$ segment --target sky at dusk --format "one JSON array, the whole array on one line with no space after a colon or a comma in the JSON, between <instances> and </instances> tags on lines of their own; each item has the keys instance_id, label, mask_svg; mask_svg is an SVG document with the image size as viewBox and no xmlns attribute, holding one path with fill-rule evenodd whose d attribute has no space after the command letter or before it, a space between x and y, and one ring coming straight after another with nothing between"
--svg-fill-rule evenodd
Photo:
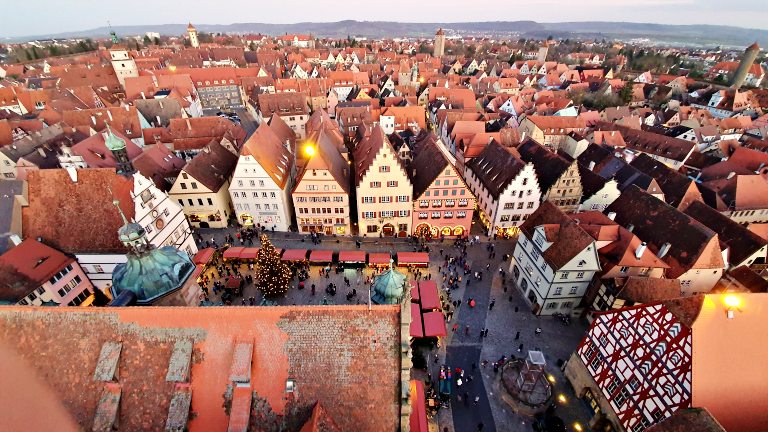
<instances>
[{"instance_id":1,"label":"sky at dusk","mask_svg":"<svg viewBox=\"0 0 768 432\"><path fill-rule=\"evenodd\" d=\"M15 6L5 5L0 21L0 37L47 34L90 29L107 25L108 20L114 25L176 24L191 22L198 24L229 24L235 22L291 23L306 21L328 22L346 19L378 21L429 22L501 21L531 20L542 22L583 21L622 21L673 24L709 24L768 29L768 0L504 0L488 0L480 2L468 0L389 0L385 2L362 2L351 0L286 0L282 1L246 0L230 0L219 2L208 0L133 0L126 2L106 0L35 0L33 7L16 1Z\"/></svg>"}]
</instances>

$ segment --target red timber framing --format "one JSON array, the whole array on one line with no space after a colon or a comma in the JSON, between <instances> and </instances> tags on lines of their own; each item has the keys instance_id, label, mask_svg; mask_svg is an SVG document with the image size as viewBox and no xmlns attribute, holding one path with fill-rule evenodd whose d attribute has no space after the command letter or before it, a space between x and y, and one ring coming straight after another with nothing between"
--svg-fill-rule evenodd
<instances>
[{"instance_id":1,"label":"red timber framing","mask_svg":"<svg viewBox=\"0 0 768 432\"><path fill-rule=\"evenodd\" d=\"M661 304L650 304L597 315L587 335L578 348L578 354L627 431L640 430L680 409L690 407L691 399L691 331Z\"/></svg>"}]
</instances>

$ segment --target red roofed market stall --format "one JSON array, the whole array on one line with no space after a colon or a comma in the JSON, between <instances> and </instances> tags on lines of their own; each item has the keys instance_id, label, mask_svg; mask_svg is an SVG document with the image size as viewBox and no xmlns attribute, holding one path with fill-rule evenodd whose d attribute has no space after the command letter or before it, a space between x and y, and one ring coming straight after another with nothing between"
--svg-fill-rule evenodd
<instances>
[{"instance_id":1,"label":"red roofed market stall","mask_svg":"<svg viewBox=\"0 0 768 432\"><path fill-rule=\"evenodd\" d=\"M259 249L260 248L250 248L246 247L241 251L239 257L242 259L256 259L258 255Z\"/></svg>"},{"instance_id":2,"label":"red roofed market stall","mask_svg":"<svg viewBox=\"0 0 768 432\"><path fill-rule=\"evenodd\" d=\"M286 249L282 257L282 261L302 261L307 259L307 249Z\"/></svg>"},{"instance_id":3,"label":"red roofed market stall","mask_svg":"<svg viewBox=\"0 0 768 432\"><path fill-rule=\"evenodd\" d=\"M205 248L198 251L193 258L193 263L197 265L207 265L213 256L215 251L213 248Z\"/></svg>"},{"instance_id":4,"label":"red roofed market stall","mask_svg":"<svg viewBox=\"0 0 768 432\"><path fill-rule=\"evenodd\" d=\"M223 256L224 259L238 259L242 250L246 248L243 247L236 246L228 248L224 253Z\"/></svg>"},{"instance_id":5,"label":"red roofed market stall","mask_svg":"<svg viewBox=\"0 0 768 432\"><path fill-rule=\"evenodd\" d=\"M434 280L418 281L418 287L420 302L422 310L440 310L440 300L437 288L437 284Z\"/></svg>"},{"instance_id":6,"label":"red roofed market stall","mask_svg":"<svg viewBox=\"0 0 768 432\"><path fill-rule=\"evenodd\" d=\"M315 264L320 264L331 263L333 260L333 250L312 250L310 254L309 261Z\"/></svg>"},{"instance_id":7,"label":"red roofed market stall","mask_svg":"<svg viewBox=\"0 0 768 432\"><path fill-rule=\"evenodd\" d=\"M428 267L429 259L429 254L425 252L397 252L397 258L398 266Z\"/></svg>"},{"instance_id":8,"label":"red roofed market stall","mask_svg":"<svg viewBox=\"0 0 768 432\"><path fill-rule=\"evenodd\" d=\"M361 266L365 265L366 259L366 252L362 251L340 251L338 257L339 263L348 266Z\"/></svg>"},{"instance_id":9,"label":"red roofed market stall","mask_svg":"<svg viewBox=\"0 0 768 432\"><path fill-rule=\"evenodd\" d=\"M423 326L421 317L420 306L416 303L411 303L411 310L412 320L410 324L410 336L413 338L419 338L424 337Z\"/></svg>"},{"instance_id":10,"label":"red roofed market stall","mask_svg":"<svg viewBox=\"0 0 768 432\"><path fill-rule=\"evenodd\" d=\"M368 262L369 266L376 267L389 267L391 259L391 255L388 253L368 253Z\"/></svg>"}]
</instances>

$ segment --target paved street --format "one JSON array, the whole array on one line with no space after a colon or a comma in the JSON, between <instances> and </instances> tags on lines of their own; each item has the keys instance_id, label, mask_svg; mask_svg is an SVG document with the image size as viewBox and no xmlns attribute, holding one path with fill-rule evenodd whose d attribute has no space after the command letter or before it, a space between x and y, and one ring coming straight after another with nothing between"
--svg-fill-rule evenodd
<instances>
[{"instance_id":1,"label":"paved street","mask_svg":"<svg viewBox=\"0 0 768 432\"><path fill-rule=\"evenodd\" d=\"M439 414L439 432L445 427L457 432L475 432L479 422L483 422L483 431L532 431L532 418L516 415L494 390L500 388L498 384L500 374L494 374L492 364L502 356L524 356L530 348L544 351L547 362L547 371L556 378L554 394L565 394L567 402L556 410L571 431L574 421L584 425L589 416L585 406L573 396L557 364L557 360L565 360L574 350L584 333L587 326L575 319L568 327L550 318L537 318L532 314L508 276L503 284L499 269L509 272L510 260L503 261L504 255L513 253L514 241L493 240L481 235L481 243L467 247L467 262L471 269L470 275L463 276L459 288L451 291L450 301L461 299L461 304L454 312L453 319L447 323L448 335L439 351L429 351L429 374L435 381L442 363L454 370L457 366L465 370L465 376L472 375L474 379L458 388L454 381L450 407L447 412ZM303 290L296 289L296 280L286 296L277 299L277 304L321 304L325 301L335 304L367 303L367 288L364 281L374 270L364 269L362 275L352 268L338 274L332 271L328 278L319 275L319 266L311 266L310 275ZM406 239L394 238L324 237L319 245L313 245L309 238L296 233L266 232L276 248L355 250L355 239L362 241L361 251L374 252L414 251L416 247ZM445 255L458 256L461 250L453 246L453 240L429 242L430 260L429 271L440 287ZM215 239L219 246L225 245L224 234L237 232L233 228L226 230L205 229L199 230L204 240ZM244 288L244 298L254 296L259 304L261 297L253 284ZM339 290L335 296L328 296L323 290L329 282L335 283ZM494 243L496 256L489 260L488 242ZM357 296L347 301L345 296L353 288L357 289ZM479 331L488 327L488 337L480 339ZM473 275L476 270L483 273L482 281L478 281ZM469 402L458 399L465 391L469 394ZM311 296L310 287L313 282L317 285L316 294ZM453 324L458 324L459 329L455 334L451 331ZM440 362L434 363L435 353L440 353ZM516 352L520 342L524 345L522 353ZM344 284L344 276L352 283L349 288ZM477 302L474 308L469 307L470 298ZM537 327L543 328L541 335L534 335ZM242 266L241 271L248 275L247 266ZM489 310L490 300L495 300L493 309ZM486 367L481 366L483 359L489 361ZM474 396L479 396L478 405L474 404ZM469 335L465 334L465 326L469 326ZM519 330L520 340L514 339ZM258 248L258 240L252 245ZM474 362L476 370L471 370Z\"/></svg>"}]
</instances>

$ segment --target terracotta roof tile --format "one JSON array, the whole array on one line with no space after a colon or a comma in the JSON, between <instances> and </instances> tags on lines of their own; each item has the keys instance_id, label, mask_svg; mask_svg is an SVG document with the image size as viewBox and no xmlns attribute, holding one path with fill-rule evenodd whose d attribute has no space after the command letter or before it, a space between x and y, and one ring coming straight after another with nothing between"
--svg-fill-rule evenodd
<instances>
[{"instance_id":1,"label":"terracotta roof tile","mask_svg":"<svg viewBox=\"0 0 768 432\"><path fill-rule=\"evenodd\" d=\"M22 209L23 234L27 237L35 238L41 237L44 242L68 253L124 253L126 249L119 239L116 231L124 224L112 203L114 199L120 200L120 205L127 218L131 219L136 214L132 197L133 180L119 175L112 169L85 169L76 171L77 181L72 181L66 169L49 169L30 172L28 177L29 191L29 205ZM107 188L111 188L112 194Z\"/></svg>"}]
</instances>

